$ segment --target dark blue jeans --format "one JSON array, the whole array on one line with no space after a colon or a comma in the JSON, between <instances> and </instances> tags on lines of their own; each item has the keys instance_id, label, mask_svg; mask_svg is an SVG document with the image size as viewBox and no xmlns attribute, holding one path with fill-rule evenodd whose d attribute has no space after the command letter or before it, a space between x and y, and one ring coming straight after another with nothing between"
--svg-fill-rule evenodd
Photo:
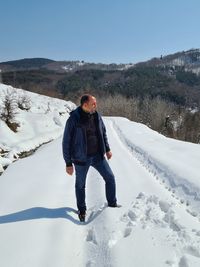
<instances>
[{"instance_id":1,"label":"dark blue jeans","mask_svg":"<svg viewBox=\"0 0 200 267\"><path fill-rule=\"evenodd\" d=\"M115 178L113 173L106 159L104 157L103 160L101 156L102 155L98 154L94 156L92 156L87 158L87 161L85 165L81 165L75 164L76 180L75 185L75 189L77 204L78 210L83 211L87 210L86 209L85 196L85 188L87 172L88 172L90 166L94 167L101 175L103 178L105 182L105 188L107 203L112 205L116 203L117 202L116 195L116 189Z\"/></svg>"}]
</instances>

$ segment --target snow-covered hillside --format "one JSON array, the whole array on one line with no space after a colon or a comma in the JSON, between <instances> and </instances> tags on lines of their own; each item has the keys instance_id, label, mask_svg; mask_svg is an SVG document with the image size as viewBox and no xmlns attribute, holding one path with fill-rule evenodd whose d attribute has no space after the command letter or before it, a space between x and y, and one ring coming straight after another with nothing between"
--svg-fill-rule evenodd
<instances>
[{"instance_id":1,"label":"snow-covered hillside","mask_svg":"<svg viewBox=\"0 0 200 267\"><path fill-rule=\"evenodd\" d=\"M118 267L166 267L200 267L200 217L199 213L200 179L198 160L200 153L200 146L167 138L141 124L135 123L123 118L114 118L108 117L104 119L113 156L109 163L116 177L118 203L123 206L119 208L107 208L105 201L104 182L98 172L91 167L88 173L86 195L88 210L87 218L85 223L79 222L76 210L75 192L74 183L75 176L67 176L61 148L62 136L52 142L41 147L30 157L20 159L8 167L0 178L0 266L14 267L63 267L70 266L103 267L107 266Z\"/></svg>"},{"instance_id":2,"label":"snow-covered hillside","mask_svg":"<svg viewBox=\"0 0 200 267\"><path fill-rule=\"evenodd\" d=\"M42 144L50 141L62 135L64 125L68 116L70 110L74 109L75 105L71 102L40 95L35 93L29 92L21 89L17 89L0 83L0 113L3 107L3 102L5 98L5 95L9 94L16 102L24 97L29 100L30 104L30 108L28 111L20 109L19 107L16 108L15 113L15 120L20 126L16 133L11 130L4 121L0 119L0 172L2 172L4 167L8 165L12 162L18 157L20 153L27 151L33 150Z\"/></svg>"}]
</instances>

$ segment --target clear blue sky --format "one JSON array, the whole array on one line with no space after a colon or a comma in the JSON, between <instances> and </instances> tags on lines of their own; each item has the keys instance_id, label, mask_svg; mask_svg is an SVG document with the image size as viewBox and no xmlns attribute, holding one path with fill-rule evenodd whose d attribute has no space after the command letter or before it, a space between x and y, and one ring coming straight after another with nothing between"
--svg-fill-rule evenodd
<instances>
[{"instance_id":1,"label":"clear blue sky","mask_svg":"<svg viewBox=\"0 0 200 267\"><path fill-rule=\"evenodd\" d=\"M83 60L87 62L118 63L134 63L156 57L193 48L200 48L200 0L0 0L0 62L10 60L35 57L42 57L57 60Z\"/></svg>"}]
</instances>

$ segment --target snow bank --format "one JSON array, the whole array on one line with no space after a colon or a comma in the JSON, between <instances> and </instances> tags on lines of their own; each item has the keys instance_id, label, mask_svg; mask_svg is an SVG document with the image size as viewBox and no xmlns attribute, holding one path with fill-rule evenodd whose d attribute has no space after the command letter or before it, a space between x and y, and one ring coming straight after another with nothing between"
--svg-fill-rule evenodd
<instances>
[{"instance_id":1,"label":"snow bank","mask_svg":"<svg viewBox=\"0 0 200 267\"><path fill-rule=\"evenodd\" d=\"M14 88L8 85L0 84L0 106L2 109L4 100L6 93L11 94L12 97L16 99L16 101L24 97L29 100L30 104L30 110L23 110L18 107L15 111L15 121L20 125L16 133L11 130L4 121L0 120L0 172L2 172L4 167L8 165L19 157L19 155L27 151L33 150L43 144L61 136L63 132L63 128L68 117L70 111L75 108L75 104L70 101L66 101L41 95L20 89Z\"/></svg>"},{"instance_id":2,"label":"snow bank","mask_svg":"<svg viewBox=\"0 0 200 267\"><path fill-rule=\"evenodd\" d=\"M119 135L121 140L136 158L151 172L168 187L175 193L175 192L187 200L187 204L192 204L195 210L200 210L199 204L200 198L200 178L199 167L200 145L168 138L142 124L136 123L124 118L112 118L113 126Z\"/></svg>"}]
</instances>

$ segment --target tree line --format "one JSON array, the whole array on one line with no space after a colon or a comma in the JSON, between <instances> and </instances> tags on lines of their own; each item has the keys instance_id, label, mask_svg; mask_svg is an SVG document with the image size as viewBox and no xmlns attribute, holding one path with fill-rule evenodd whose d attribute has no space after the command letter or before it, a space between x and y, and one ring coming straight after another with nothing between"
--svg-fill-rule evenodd
<instances>
[{"instance_id":1,"label":"tree line","mask_svg":"<svg viewBox=\"0 0 200 267\"><path fill-rule=\"evenodd\" d=\"M200 112L198 108L191 109L193 108L188 109L183 106L178 105L172 102L167 101L160 98L159 96L153 99L147 96L142 99L137 97L126 97L120 94L98 94L92 90L87 92L93 94L97 97L98 110L102 115L107 116L116 116L125 117L133 121L147 125L150 128L168 137L173 138L184 141L187 141L195 143L200 143ZM74 98L74 102L79 106L79 96L85 92L81 90Z\"/></svg>"}]
</instances>

